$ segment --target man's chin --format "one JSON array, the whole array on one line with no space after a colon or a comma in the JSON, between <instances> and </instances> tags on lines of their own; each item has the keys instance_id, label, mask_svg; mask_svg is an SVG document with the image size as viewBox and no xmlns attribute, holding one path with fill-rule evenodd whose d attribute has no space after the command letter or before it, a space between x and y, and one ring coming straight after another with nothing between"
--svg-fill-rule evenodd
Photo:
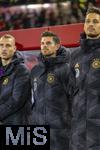
<instances>
[{"instance_id":1,"label":"man's chin","mask_svg":"<svg viewBox=\"0 0 100 150\"><path fill-rule=\"evenodd\" d=\"M44 54L45 57L51 57L54 53L50 54Z\"/></svg>"},{"instance_id":2,"label":"man's chin","mask_svg":"<svg viewBox=\"0 0 100 150\"><path fill-rule=\"evenodd\" d=\"M1 57L1 59L5 60L9 60L9 58L5 57Z\"/></svg>"},{"instance_id":3,"label":"man's chin","mask_svg":"<svg viewBox=\"0 0 100 150\"><path fill-rule=\"evenodd\" d=\"M99 35L95 34L88 34L88 36L87 34L88 38L98 38Z\"/></svg>"}]
</instances>

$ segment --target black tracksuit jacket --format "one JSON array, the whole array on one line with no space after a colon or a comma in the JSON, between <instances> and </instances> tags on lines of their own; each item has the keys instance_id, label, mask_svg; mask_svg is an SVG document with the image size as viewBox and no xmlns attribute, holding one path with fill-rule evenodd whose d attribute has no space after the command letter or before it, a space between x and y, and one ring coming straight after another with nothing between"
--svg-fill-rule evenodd
<instances>
[{"instance_id":1,"label":"black tracksuit jacket","mask_svg":"<svg viewBox=\"0 0 100 150\"><path fill-rule=\"evenodd\" d=\"M4 67L3 67L0 59L0 120L1 124L8 125L17 125L28 124L28 117L30 113L31 109L31 96L30 79L30 72L26 66L25 66L23 58L20 52L16 51L14 55L12 60L11 63Z\"/></svg>"},{"instance_id":2,"label":"black tracksuit jacket","mask_svg":"<svg viewBox=\"0 0 100 150\"><path fill-rule=\"evenodd\" d=\"M71 140L71 150L100 150L100 38L96 39L86 39L85 34L82 34L81 37L80 44L81 44L79 48L72 53L72 65L74 69L75 71L76 69L76 84L78 88L78 90L76 90L76 94L73 101L73 105L72 109L73 115L72 121Z\"/></svg>"},{"instance_id":3,"label":"black tracksuit jacket","mask_svg":"<svg viewBox=\"0 0 100 150\"><path fill-rule=\"evenodd\" d=\"M72 89L72 85L74 81L73 77L71 78L71 82L69 78L71 77L71 76L69 64L66 62L69 62L70 55L68 51L64 47L60 47L58 51L57 56L54 58L45 58L41 55L40 54L39 64L32 69L31 79L33 91L34 99L33 112L33 116L32 118L33 124L41 124L50 125L50 149L53 150L68 150L69 148L69 144L70 124L71 117L70 110L71 104L70 97L69 99Z\"/></svg>"}]
</instances>

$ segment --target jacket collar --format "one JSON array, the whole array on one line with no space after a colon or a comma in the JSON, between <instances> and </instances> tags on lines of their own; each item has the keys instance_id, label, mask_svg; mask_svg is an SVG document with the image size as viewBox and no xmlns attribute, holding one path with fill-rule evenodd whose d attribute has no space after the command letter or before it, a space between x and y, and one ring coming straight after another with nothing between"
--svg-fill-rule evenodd
<instances>
[{"instance_id":1,"label":"jacket collar","mask_svg":"<svg viewBox=\"0 0 100 150\"><path fill-rule=\"evenodd\" d=\"M48 58L43 56L40 52L40 54L38 58L39 58L39 61L42 61L45 65L50 66L52 66L56 64L60 64L68 62L70 56L69 55L68 49L67 51L66 48L62 46L57 50L57 54L56 57L48 57Z\"/></svg>"},{"instance_id":2,"label":"jacket collar","mask_svg":"<svg viewBox=\"0 0 100 150\"><path fill-rule=\"evenodd\" d=\"M86 34L85 33L81 33L80 38L80 44L83 50L83 51L89 53L87 52L91 52L98 48L100 48L100 38L96 39L88 39L86 38Z\"/></svg>"}]
</instances>

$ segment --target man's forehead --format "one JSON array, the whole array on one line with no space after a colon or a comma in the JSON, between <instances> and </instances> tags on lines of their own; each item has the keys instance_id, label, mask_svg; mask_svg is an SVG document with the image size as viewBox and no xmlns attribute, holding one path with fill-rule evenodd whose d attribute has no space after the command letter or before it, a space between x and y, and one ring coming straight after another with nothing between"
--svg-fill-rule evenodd
<instances>
[{"instance_id":1,"label":"man's forehead","mask_svg":"<svg viewBox=\"0 0 100 150\"><path fill-rule=\"evenodd\" d=\"M100 15L96 13L89 13L88 15L87 13L86 19L96 19L100 20Z\"/></svg>"},{"instance_id":2,"label":"man's forehead","mask_svg":"<svg viewBox=\"0 0 100 150\"><path fill-rule=\"evenodd\" d=\"M0 43L6 42L4 43L8 42L7 43L13 42L15 41L11 38L0 38Z\"/></svg>"},{"instance_id":3,"label":"man's forehead","mask_svg":"<svg viewBox=\"0 0 100 150\"><path fill-rule=\"evenodd\" d=\"M41 41L52 41L53 39L53 37L48 37L50 36L46 37L42 37Z\"/></svg>"}]
</instances>

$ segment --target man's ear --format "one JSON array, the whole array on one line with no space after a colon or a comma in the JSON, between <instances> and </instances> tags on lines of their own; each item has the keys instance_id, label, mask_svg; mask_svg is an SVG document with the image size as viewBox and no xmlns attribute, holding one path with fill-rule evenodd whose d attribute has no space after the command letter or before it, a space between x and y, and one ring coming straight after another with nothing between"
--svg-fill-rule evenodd
<instances>
[{"instance_id":1,"label":"man's ear","mask_svg":"<svg viewBox=\"0 0 100 150\"><path fill-rule=\"evenodd\" d=\"M60 44L57 44L57 51L60 47Z\"/></svg>"},{"instance_id":2,"label":"man's ear","mask_svg":"<svg viewBox=\"0 0 100 150\"><path fill-rule=\"evenodd\" d=\"M16 52L16 46L14 46L14 52Z\"/></svg>"}]
</instances>

